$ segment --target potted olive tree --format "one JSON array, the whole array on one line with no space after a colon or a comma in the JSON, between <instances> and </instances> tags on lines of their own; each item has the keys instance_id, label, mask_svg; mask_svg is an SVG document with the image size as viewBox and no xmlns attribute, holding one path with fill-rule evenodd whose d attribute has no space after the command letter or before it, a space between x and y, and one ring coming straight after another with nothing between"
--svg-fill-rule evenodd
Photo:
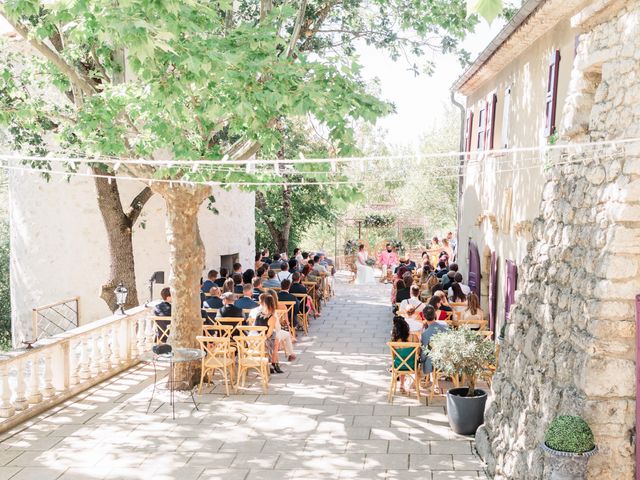
<instances>
[{"instance_id":1,"label":"potted olive tree","mask_svg":"<svg viewBox=\"0 0 640 480\"><path fill-rule=\"evenodd\" d=\"M484 423L484 412L487 396L484 390L476 389L477 378L491 365L495 363L495 344L476 331L464 327L459 329L453 329L434 335L430 343L429 355L435 368L445 375L456 375L466 380L467 386L450 389L447 393L447 410L449 423L453 431L459 434L466 435L473 435L479 426Z\"/></svg>"},{"instance_id":2,"label":"potted olive tree","mask_svg":"<svg viewBox=\"0 0 640 480\"><path fill-rule=\"evenodd\" d=\"M577 480L586 478L586 470L588 459L597 452L593 434L589 426L581 417L565 415L558 417L551 422L545 435L545 439L540 448L550 456L552 470L550 480Z\"/></svg>"}]
</instances>

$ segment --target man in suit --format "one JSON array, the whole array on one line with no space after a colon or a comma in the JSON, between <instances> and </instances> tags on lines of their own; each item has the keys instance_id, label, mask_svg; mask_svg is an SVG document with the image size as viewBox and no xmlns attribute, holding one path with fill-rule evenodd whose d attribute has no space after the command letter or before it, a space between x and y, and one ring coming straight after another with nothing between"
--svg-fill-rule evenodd
<instances>
[{"instance_id":1,"label":"man in suit","mask_svg":"<svg viewBox=\"0 0 640 480\"><path fill-rule=\"evenodd\" d=\"M246 310L253 309L259 306L257 302L252 299L253 288L251 284L245 284L243 287L243 296L235 301L234 305L238 308L242 310Z\"/></svg>"},{"instance_id":2,"label":"man in suit","mask_svg":"<svg viewBox=\"0 0 640 480\"><path fill-rule=\"evenodd\" d=\"M228 270L225 266L220 269L220 277L217 278L214 282L218 287L222 288L227 278L228 274Z\"/></svg>"},{"instance_id":3,"label":"man in suit","mask_svg":"<svg viewBox=\"0 0 640 480\"><path fill-rule=\"evenodd\" d=\"M207 293L210 292L211 288L215 286L218 273L217 271L212 269L208 272L207 276L207 280L205 280L203 284L201 289L203 293Z\"/></svg>"},{"instance_id":4,"label":"man in suit","mask_svg":"<svg viewBox=\"0 0 640 480\"><path fill-rule=\"evenodd\" d=\"M232 277L234 284L234 293L237 294L241 294L243 293L242 284L243 286L243 281L242 274L238 273L234 273Z\"/></svg>"},{"instance_id":5,"label":"man in suit","mask_svg":"<svg viewBox=\"0 0 640 480\"><path fill-rule=\"evenodd\" d=\"M209 291L210 296L206 298L206 299L203 303L203 308L208 308L219 309L224 305L220 296L221 292L220 288L214 285Z\"/></svg>"},{"instance_id":6,"label":"man in suit","mask_svg":"<svg viewBox=\"0 0 640 480\"><path fill-rule=\"evenodd\" d=\"M234 294L230 292L225 292L222 296L223 307L219 309L218 313L217 318L239 318L243 317L243 313L241 308L236 307L234 304Z\"/></svg>"},{"instance_id":7,"label":"man in suit","mask_svg":"<svg viewBox=\"0 0 640 480\"><path fill-rule=\"evenodd\" d=\"M299 329L298 322L297 318L300 311L300 304L298 298L289 292L291 285L291 280L286 279L281 282L281 291L277 294L279 302L283 301L288 302L295 302L294 309L294 313L293 322L296 329Z\"/></svg>"},{"instance_id":8,"label":"man in suit","mask_svg":"<svg viewBox=\"0 0 640 480\"><path fill-rule=\"evenodd\" d=\"M252 284L253 288L252 293L252 298L254 301L258 301L260 294L264 293L263 288L263 281L261 276L257 276L252 279Z\"/></svg>"},{"instance_id":9,"label":"man in suit","mask_svg":"<svg viewBox=\"0 0 640 480\"><path fill-rule=\"evenodd\" d=\"M171 317L172 314L171 297L170 287L166 287L161 290L160 294L163 301L157 304L154 309L153 314L159 317ZM161 333L161 329L164 330L171 324L171 318L167 320L156 320L156 324L158 325L158 330L156 334L161 343L167 343L168 338L165 334Z\"/></svg>"},{"instance_id":10,"label":"man in suit","mask_svg":"<svg viewBox=\"0 0 640 480\"><path fill-rule=\"evenodd\" d=\"M293 282L289 290L290 293L295 294L308 294L307 288L301 281L301 275L298 271L292 274L292 280Z\"/></svg>"},{"instance_id":11,"label":"man in suit","mask_svg":"<svg viewBox=\"0 0 640 480\"><path fill-rule=\"evenodd\" d=\"M273 257L273 261L270 265L269 269L281 269L282 267L281 255L279 253L275 253Z\"/></svg>"}]
</instances>

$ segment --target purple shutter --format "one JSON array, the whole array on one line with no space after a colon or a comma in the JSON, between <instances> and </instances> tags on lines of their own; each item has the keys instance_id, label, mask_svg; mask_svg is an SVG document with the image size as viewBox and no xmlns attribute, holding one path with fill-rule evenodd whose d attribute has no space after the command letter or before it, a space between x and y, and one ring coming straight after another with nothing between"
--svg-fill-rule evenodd
<instances>
[{"instance_id":1,"label":"purple shutter","mask_svg":"<svg viewBox=\"0 0 640 480\"><path fill-rule=\"evenodd\" d=\"M478 249L476 244L473 240L469 240L469 252L468 285L473 292L480 298L480 281L481 277L480 266L480 259Z\"/></svg>"},{"instance_id":2,"label":"purple shutter","mask_svg":"<svg viewBox=\"0 0 640 480\"><path fill-rule=\"evenodd\" d=\"M545 113L545 136L549 136L555 133L556 129L555 121L557 106L557 96L558 82L560 55L560 51L556 50L551 57L548 69L546 100Z\"/></svg>"},{"instance_id":3,"label":"purple shutter","mask_svg":"<svg viewBox=\"0 0 640 480\"><path fill-rule=\"evenodd\" d=\"M635 450L636 480L640 480L640 442L638 438L640 426L640 401L637 400L640 396L640 295L636 295L635 299L636 309L636 402L635 417L636 421L635 432Z\"/></svg>"},{"instance_id":4,"label":"purple shutter","mask_svg":"<svg viewBox=\"0 0 640 480\"><path fill-rule=\"evenodd\" d=\"M517 266L513 261L507 260L506 263L506 276L505 299L505 322L508 322L510 319L510 311L515 299L515 293L517 286Z\"/></svg>"},{"instance_id":5,"label":"purple shutter","mask_svg":"<svg viewBox=\"0 0 640 480\"><path fill-rule=\"evenodd\" d=\"M491 260L489 282L489 327L492 332L494 332L494 339L495 337L495 326L497 310L497 285L498 287L497 277L498 258L495 251L491 255Z\"/></svg>"}]
</instances>

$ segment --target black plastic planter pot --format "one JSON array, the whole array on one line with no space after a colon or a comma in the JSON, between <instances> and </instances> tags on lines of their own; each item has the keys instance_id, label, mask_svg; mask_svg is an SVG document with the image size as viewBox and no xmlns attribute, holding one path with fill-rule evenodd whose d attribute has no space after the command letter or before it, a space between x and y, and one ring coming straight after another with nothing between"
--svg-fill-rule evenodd
<instances>
[{"instance_id":1,"label":"black plastic planter pot","mask_svg":"<svg viewBox=\"0 0 640 480\"><path fill-rule=\"evenodd\" d=\"M449 424L455 433L463 435L473 435L480 425L484 424L484 411L487 398L487 394L484 390L476 389L474 397L465 397L468 391L467 387L449 389L447 393L447 408Z\"/></svg>"}]
</instances>

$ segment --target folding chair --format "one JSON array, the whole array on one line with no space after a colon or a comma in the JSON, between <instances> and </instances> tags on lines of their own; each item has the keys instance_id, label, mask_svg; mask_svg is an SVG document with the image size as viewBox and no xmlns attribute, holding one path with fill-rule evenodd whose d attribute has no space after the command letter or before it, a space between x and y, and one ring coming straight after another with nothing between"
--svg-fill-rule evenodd
<instances>
[{"instance_id":1,"label":"folding chair","mask_svg":"<svg viewBox=\"0 0 640 480\"><path fill-rule=\"evenodd\" d=\"M202 311L206 313L205 314L210 323L211 323L215 322L215 318L218 312L218 309L212 308L203 308Z\"/></svg>"},{"instance_id":2,"label":"folding chair","mask_svg":"<svg viewBox=\"0 0 640 480\"><path fill-rule=\"evenodd\" d=\"M420 371L418 367L418 363L420 356L420 352L421 344L416 342L389 342L386 344L390 347L392 362L392 376L388 399L391 403L395 394L399 375L414 376L414 384L418 401L420 403Z\"/></svg>"},{"instance_id":3,"label":"folding chair","mask_svg":"<svg viewBox=\"0 0 640 480\"><path fill-rule=\"evenodd\" d=\"M266 339L265 335L252 335L248 336L239 336L233 337L238 347L238 371L236 385L236 392L239 386L244 387L247 375L249 370L255 370L260 376L264 394L268 392L269 372L269 367L270 361L267 355L266 348Z\"/></svg>"},{"instance_id":4,"label":"folding chair","mask_svg":"<svg viewBox=\"0 0 640 480\"><path fill-rule=\"evenodd\" d=\"M237 328L239 336L243 337L255 335L265 335L269 327L261 326L240 326Z\"/></svg>"},{"instance_id":5,"label":"folding chair","mask_svg":"<svg viewBox=\"0 0 640 480\"><path fill-rule=\"evenodd\" d=\"M301 321L305 335L308 335L309 320L308 322L309 310L308 304L309 296L306 294L292 294L299 300L300 308L298 316Z\"/></svg>"},{"instance_id":6,"label":"folding chair","mask_svg":"<svg viewBox=\"0 0 640 480\"><path fill-rule=\"evenodd\" d=\"M296 339L295 320L295 303L297 302L291 301L279 301L278 306L280 310L286 310L287 319L287 323L289 326L289 330L293 339Z\"/></svg>"},{"instance_id":7,"label":"folding chair","mask_svg":"<svg viewBox=\"0 0 640 480\"><path fill-rule=\"evenodd\" d=\"M307 293L313 301L314 311L319 313L320 311L319 300L318 302L317 286L316 282L305 281L301 282L307 287Z\"/></svg>"},{"instance_id":8,"label":"folding chair","mask_svg":"<svg viewBox=\"0 0 640 480\"><path fill-rule=\"evenodd\" d=\"M153 316L149 318L151 318L153 327L154 335L154 344L162 344L167 343L170 336L171 328L172 317Z\"/></svg>"},{"instance_id":9,"label":"folding chair","mask_svg":"<svg viewBox=\"0 0 640 480\"><path fill-rule=\"evenodd\" d=\"M204 324L203 327L203 336L214 337L227 338L232 339L232 334L234 327L230 325L222 325L218 324L214 325L208 325Z\"/></svg>"},{"instance_id":10,"label":"folding chair","mask_svg":"<svg viewBox=\"0 0 640 480\"><path fill-rule=\"evenodd\" d=\"M235 363L235 359L230 344L230 339L226 337L197 336L196 338L200 345L200 349L205 352L205 356L202 360L201 369L201 377L199 387L198 394L202 394L202 387L205 377L207 377L210 385L216 371L221 371L225 384L225 388L227 396L229 395L229 382L230 380L233 388L233 374Z\"/></svg>"}]
</instances>

